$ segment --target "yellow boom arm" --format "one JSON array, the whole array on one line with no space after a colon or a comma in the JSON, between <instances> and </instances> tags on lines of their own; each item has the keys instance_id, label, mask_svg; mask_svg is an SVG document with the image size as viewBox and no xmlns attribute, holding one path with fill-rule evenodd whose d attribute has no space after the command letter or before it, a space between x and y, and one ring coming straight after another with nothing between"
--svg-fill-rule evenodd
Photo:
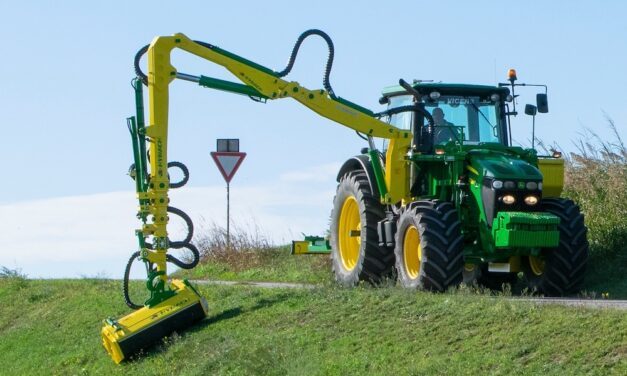
<instances>
[{"instance_id":1,"label":"yellow boom arm","mask_svg":"<svg viewBox=\"0 0 627 376\"><path fill-rule=\"evenodd\" d=\"M146 135L150 142L150 164L151 178L148 193L139 195L153 203L147 208L154 219L154 223L144 225L144 233L163 238L167 237L167 208L168 198L167 149L169 84L176 78L189 80L191 76L177 72L176 68L171 65L170 56L173 49L178 48L215 63L224 67L254 92L267 99L275 99L291 97L322 116L369 136L390 139L386 157L385 178L387 193L382 199L390 204L408 198L406 154L411 143L411 133L376 119L369 111L340 98L333 98L324 90L308 90L297 83L284 80L271 70L214 46L193 41L183 34L176 34L172 36L161 36L154 39L148 49L149 124L146 128ZM157 265L157 271L165 270L165 250L157 249L148 258Z\"/></svg>"}]
</instances>

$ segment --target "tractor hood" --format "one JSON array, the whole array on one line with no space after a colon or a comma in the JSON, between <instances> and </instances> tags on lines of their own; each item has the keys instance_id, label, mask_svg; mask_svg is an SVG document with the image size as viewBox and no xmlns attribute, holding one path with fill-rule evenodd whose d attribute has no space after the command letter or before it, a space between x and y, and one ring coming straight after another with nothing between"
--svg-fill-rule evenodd
<instances>
[{"instance_id":1,"label":"tractor hood","mask_svg":"<svg viewBox=\"0 0 627 376\"><path fill-rule=\"evenodd\" d=\"M525 161L520 159L516 156L511 154L493 151L472 151L469 153L470 161L470 169L473 173L477 174L479 178L487 177L500 180L513 180L540 181L543 179L539 169Z\"/></svg>"}]
</instances>

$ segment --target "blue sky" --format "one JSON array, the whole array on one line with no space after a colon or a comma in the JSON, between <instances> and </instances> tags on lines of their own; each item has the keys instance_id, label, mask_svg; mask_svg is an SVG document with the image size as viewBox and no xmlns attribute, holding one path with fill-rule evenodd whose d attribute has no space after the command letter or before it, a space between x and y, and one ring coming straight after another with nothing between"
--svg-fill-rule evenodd
<instances>
[{"instance_id":1,"label":"blue sky","mask_svg":"<svg viewBox=\"0 0 627 376\"><path fill-rule=\"evenodd\" d=\"M616 1L597 3L578 1L475 2L425 1L295 2L161 2L7 1L0 3L0 31L5 37L0 68L4 75L0 88L0 123L4 182L0 202L0 236L12 239L0 252L0 265L19 266L33 276L74 276L102 271L116 277L123 266L124 255L133 251L133 184L125 174L132 157L125 117L133 114L132 61L135 51L156 36L182 32L194 39L207 41L271 68L282 70L297 36L308 28L321 28L334 39L336 55L330 81L338 95L377 111L380 88L398 82L398 78L489 84L504 80L508 68L516 67L520 82L548 84L550 113L537 116L537 136L549 142L555 141L568 151L585 125L604 137L610 137L603 111L614 119L622 135L627 128L625 53L627 3ZM251 214L278 243L299 232L320 233L325 229L335 186L333 170L365 145L352 131L338 126L288 99L260 105L245 98L207 90L185 81L171 85L170 158L187 163L192 175L187 191L180 191L181 207L208 221L224 222L223 181L210 158L217 137L241 138L241 150L249 154L233 181L233 207L242 223L250 222ZM304 46L289 78L311 88L320 88L327 50L321 39L311 38ZM175 52L173 62L180 72L230 78L221 67ZM530 138L531 118L521 116L513 121L514 139L525 142ZM519 106L534 100L535 91L521 92ZM44 266L28 266L44 252L49 260ZM123 212L131 216L129 223L116 219ZM71 254L86 254L72 265ZM98 263L89 254L101 254Z\"/></svg>"}]
</instances>

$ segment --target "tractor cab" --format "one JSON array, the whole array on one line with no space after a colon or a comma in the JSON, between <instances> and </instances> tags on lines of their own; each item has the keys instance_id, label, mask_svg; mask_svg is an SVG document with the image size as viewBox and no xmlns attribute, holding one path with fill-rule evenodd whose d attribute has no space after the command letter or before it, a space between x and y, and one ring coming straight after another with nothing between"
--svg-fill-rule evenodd
<instances>
[{"instance_id":1,"label":"tractor cab","mask_svg":"<svg viewBox=\"0 0 627 376\"><path fill-rule=\"evenodd\" d=\"M477 145L487 143L497 143L505 146L509 145L507 121L508 108L507 102L512 100L509 88L477 85L433 83L416 82L412 86L420 96L410 94L401 86L385 88L380 102L388 104L388 112L392 113L388 119L391 124L401 129L411 130L414 136L414 147L423 152L429 152L437 145L444 145L450 143L457 145ZM405 110L400 112L392 110ZM433 124L428 124L431 119Z\"/></svg>"}]
</instances>

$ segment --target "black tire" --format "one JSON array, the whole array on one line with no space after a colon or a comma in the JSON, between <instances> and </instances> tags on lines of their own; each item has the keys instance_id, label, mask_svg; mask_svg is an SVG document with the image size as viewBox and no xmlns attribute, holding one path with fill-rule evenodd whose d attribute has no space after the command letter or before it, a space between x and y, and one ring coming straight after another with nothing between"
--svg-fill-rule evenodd
<instances>
[{"instance_id":1,"label":"black tire","mask_svg":"<svg viewBox=\"0 0 627 376\"><path fill-rule=\"evenodd\" d=\"M354 286L361 280L376 283L389 276L393 270L394 262L394 256L392 250L387 247L379 247L378 242L377 223L383 219L385 215L383 206L376 197L372 194L366 174L362 171L352 171L342 177L338 185L331 217L330 239L331 247L332 268L337 282L346 286ZM348 231L341 232L340 227L347 229L341 222L352 214L359 229L353 228L350 235ZM341 216L343 209L345 217ZM350 258L351 250L354 256Z\"/></svg>"},{"instance_id":2,"label":"black tire","mask_svg":"<svg viewBox=\"0 0 627 376\"><path fill-rule=\"evenodd\" d=\"M432 291L444 292L448 287L459 285L462 281L462 272L464 267L463 250L463 238L461 234L461 224L457 212L451 203L437 200L422 200L410 204L401 214L399 218L395 240L395 250L396 268L399 281L402 286L408 288L419 288ZM418 242L421 256L417 259L413 256L416 233L419 237Z\"/></svg>"},{"instance_id":3,"label":"black tire","mask_svg":"<svg viewBox=\"0 0 627 376\"><path fill-rule=\"evenodd\" d=\"M587 229L584 223L584 217L579 208L571 199L552 198L541 201L544 211L558 216L560 220L559 230L560 234L559 247L543 249L539 258L526 257L523 261L523 268L526 281L530 290L549 296L561 296L579 292L583 283L589 252L589 245L587 239ZM543 261L544 265L538 266L538 261Z\"/></svg>"}]
</instances>

